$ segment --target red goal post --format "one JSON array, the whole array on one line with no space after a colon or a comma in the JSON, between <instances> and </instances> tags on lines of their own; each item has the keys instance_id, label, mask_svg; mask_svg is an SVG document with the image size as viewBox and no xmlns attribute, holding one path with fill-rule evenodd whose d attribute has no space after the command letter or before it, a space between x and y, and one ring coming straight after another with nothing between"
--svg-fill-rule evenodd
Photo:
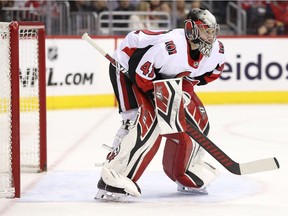
<instances>
[{"instance_id":1,"label":"red goal post","mask_svg":"<svg viewBox=\"0 0 288 216\"><path fill-rule=\"evenodd\" d=\"M45 26L39 22L12 22L8 23L0 22L0 120L0 197L20 197L20 171L37 172L46 171L47 167L46 126L46 81L45 74L46 70L45 59Z\"/></svg>"}]
</instances>

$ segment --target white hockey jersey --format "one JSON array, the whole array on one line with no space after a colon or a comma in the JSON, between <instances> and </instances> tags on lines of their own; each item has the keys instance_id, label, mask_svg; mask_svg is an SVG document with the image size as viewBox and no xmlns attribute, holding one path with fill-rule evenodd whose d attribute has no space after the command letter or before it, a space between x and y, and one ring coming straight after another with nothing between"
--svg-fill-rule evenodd
<instances>
[{"instance_id":1,"label":"white hockey jersey","mask_svg":"<svg viewBox=\"0 0 288 216\"><path fill-rule=\"evenodd\" d=\"M198 84L202 85L210 82L218 78L223 70L226 59L223 45L220 41L216 40L213 46L210 57L203 56L200 52L199 59L193 60L190 55L190 46L186 39L185 34L183 29L176 29L169 31L152 31L146 30L130 32L125 38L114 54L114 58L124 67L129 70L130 78L145 92L153 89L153 85L152 81L160 77L164 79L179 77L184 75L193 80L198 80ZM135 51L141 50L135 58Z\"/></svg>"}]
</instances>

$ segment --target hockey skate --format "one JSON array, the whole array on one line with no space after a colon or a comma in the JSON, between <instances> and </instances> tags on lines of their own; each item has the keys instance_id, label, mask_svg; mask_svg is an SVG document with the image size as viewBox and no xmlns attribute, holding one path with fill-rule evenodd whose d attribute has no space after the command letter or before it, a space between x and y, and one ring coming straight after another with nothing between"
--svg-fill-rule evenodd
<instances>
[{"instance_id":1,"label":"hockey skate","mask_svg":"<svg viewBox=\"0 0 288 216\"><path fill-rule=\"evenodd\" d=\"M206 189L207 188L200 188L186 187L178 183L177 190L177 191L182 192L193 195L208 195L208 193Z\"/></svg>"},{"instance_id":2,"label":"hockey skate","mask_svg":"<svg viewBox=\"0 0 288 216\"><path fill-rule=\"evenodd\" d=\"M187 193L194 195L208 195L206 188L211 182L215 180L216 176L218 175L218 171L212 166L208 163L204 161L200 160L200 162L198 159L198 163L193 165L190 164L189 168L188 168L190 172L194 174L197 178L193 180L196 182L198 178L203 181L202 183L202 186L196 187L187 187L177 182L177 191ZM201 185L201 184L197 184L200 185Z\"/></svg>"},{"instance_id":3,"label":"hockey skate","mask_svg":"<svg viewBox=\"0 0 288 216\"><path fill-rule=\"evenodd\" d=\"M107 201L117 202L121 202L125 201L125 198L128 197L129 194L124 191L124 189L113 187L106 184L101 178L98 183L97 186L99 190L98 191L94 199L96 200Z\"/></svg>"},{"instance_id":4,"label":"hockey skate","mask_svg":"<svg viewBox=\"0 0 288 216\"><path fill-rule=\"evenodd\" d=\"M97 199L109 201L122 201L129 195L136 197L138 197L141 195L141 191L137 184L125 176L122 175L116 172L112 169L107 168L104 164L102 169L100 181L99 179L97 186L99 190L94 198Z\"/></svg>"}]
</instances>

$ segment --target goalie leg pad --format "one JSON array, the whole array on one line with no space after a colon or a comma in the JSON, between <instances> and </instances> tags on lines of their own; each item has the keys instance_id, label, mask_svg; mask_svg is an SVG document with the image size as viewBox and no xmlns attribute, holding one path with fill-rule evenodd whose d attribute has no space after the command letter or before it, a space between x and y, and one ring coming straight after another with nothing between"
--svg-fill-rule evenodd
<instances>
[{"instance_id":1,"label":"goalie leg pad","mask_svg":"<svg viewBox=\"0 0 288 216\"><path fill-rule=\"evenodd\" d=\"M97 185L99 189L105 190L110 192L121 193L125 194L125 192L130 195L137 197L141 196L141 191L137 184L135 183L130 179L125 176L114 171L116 170L105 168L107 167L103 167L101 174L101 178Z\"/></svg>"},{"instance_id":2,"label":"goalie leg pad","mask_svg":"<svg viewBox=\"0 0 288 216\"><path fill-rule=\"evenodd\" d=\"M178 184L185 187L200 188L204 188L212 182L216 178L217 174L216 169L202 160L203 155L202 150L197 143L193 140L185 133L178 133L180 134L175 134L173 140L172 137L167 138L165 145L163 159L163 168L167 176Z\"/></svg>"},{"instance_id":3,"label":"goalie leg pad","mask_svg":"<svg viewBox=\"0 0 288 216\"><path fill-rule=\"evenodd\" d=\"M148 165L155 155L160 146L161 138L153 105L149 97L137 91L138 95L137 99L141 101L137 116L135 123L129 131L127 135L123 138L121 143L109 153L103 167L101 175L102 180L108 185L113 187L122 189L126 192L133 196L139 195L135 187L132 183L137 181L141 176ZM106 187L107 191L110 188Z\"/></svg>"},{"instance_id":4,"label":"goalie leg pad","mask_svg":"<svg viewBox=\"0 0 288 216\"><path fill-rule=\"evenodd\" d=\"M163 163L163 168L166 174L174 181L183 186L188 187L199 188L204 187L214 179L214 172L209 170L211 167L205 165L202 161L203 154L200 153L202 149L200 148L198 144L185 133L186 127L186 118L191 122L192 122L202 131L207 134L209 130L208 116L202 103L195 93L194 90L193 83L188 80L176 78L178 79L155 81L154 85L155 101L157 117L162 135L167 138L164 150Z\"/></svg>"},{"instance_id":5,"label":"goalie leg pad","mask_svg":"<svg viewBox=\"0 0 288 216\"><path fill-rule=\"evenodd\" d=\"M193 144L191 140L185 133L174 134L173 140L171 135L166 141L164 150L163 161L163 168L168 177L172 180L186 186L191 187L199 187L203 186L203 180L196 178L189 173L190 172L186 173L187 169L187 166L192 158L190 158L193 153Z\"/></svg>"}]
</instances>

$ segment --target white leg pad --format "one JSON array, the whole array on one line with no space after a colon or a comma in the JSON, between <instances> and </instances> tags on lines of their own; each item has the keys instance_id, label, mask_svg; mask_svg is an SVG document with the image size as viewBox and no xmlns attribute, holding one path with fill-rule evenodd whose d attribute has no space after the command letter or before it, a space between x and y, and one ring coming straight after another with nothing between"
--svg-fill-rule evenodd
<instances>
[{"instance_id":1,"label":"white leg pad","mask_svg":"<svg viewBox=\"0 0 288 216\"><path fill-rule=\"evenodd\" d=\"M139 192L137 187L133 181L125 176L119 174L112 169L106 168L108 167L103 166L101 174L101 176L104 182L108 185L119 188L123 188L125 192L127 192L129 195L137 197L141 196L141 193Z\"/></svg>"},{"instance_id":2,"label":"white leg pad","mask_svg":"<svg viewBox=\"0 0 288 216\"><path fill-rule=\"evenodd\" d=\"M204 183L204 185L200 188L204 188L207 186L213 181L214 181L219 173L216 168L215 168L208 163L204 161L201 160L197 163L192 165L191 163L189 166L188 171L192 172L194 174L200 178Z\"/></svg>"}]
</instances>

